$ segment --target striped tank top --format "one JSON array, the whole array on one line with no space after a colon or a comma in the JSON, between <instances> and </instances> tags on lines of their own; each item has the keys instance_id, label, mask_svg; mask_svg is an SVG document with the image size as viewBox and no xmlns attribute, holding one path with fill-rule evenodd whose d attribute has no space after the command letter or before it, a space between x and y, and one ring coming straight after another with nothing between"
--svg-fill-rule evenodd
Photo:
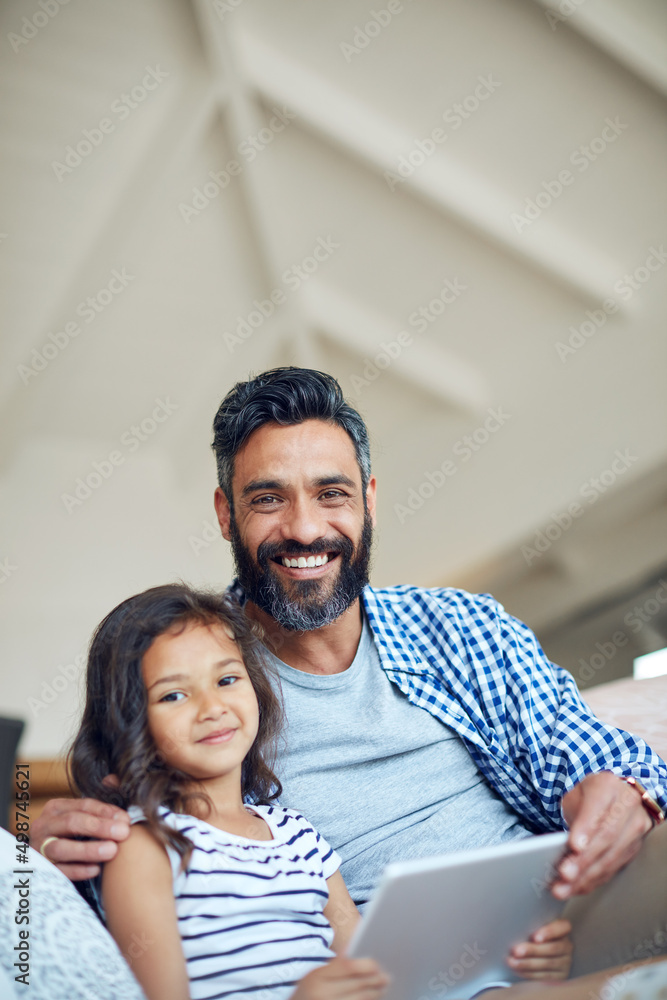
<instances>
[{"instance_id":1,"label":"striped tank top","mask_svg":"<svg viewBox=\"0 0 667 1000\"><path fill-rule=\"evenodd\" d=\"M174 813L162 807L160 811L167 823L186 835L194 847L186 872L180 871L181 859L173 849L168 849L173 875L173 884L178 922L193 1000L233 1000L286 1000L307 973L331 959L333 932L322 910L329 900L326 880L339 868L340 858L299 812L277 806L256 805L251 808L267 822L274 839L259 841L233 835L192 816ZM130 809L132 823L144 819L140 809Z\"/></svg>"}]
</instances>

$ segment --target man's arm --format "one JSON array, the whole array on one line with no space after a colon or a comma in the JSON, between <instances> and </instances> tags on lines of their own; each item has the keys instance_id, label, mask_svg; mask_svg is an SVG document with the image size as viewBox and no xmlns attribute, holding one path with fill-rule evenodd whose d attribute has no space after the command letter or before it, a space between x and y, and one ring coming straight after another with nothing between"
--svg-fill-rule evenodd
<instances>
[{"instance_id":1,"label":"man's arm","mask_svg":"<svg viewBox=\"0 0 667 1000\"><path fill-rule=\"evenodd\" d=\"M48 802L39 818L33 824L31 834L31 846L40 851L45 841L51 838L43 853L52 862L72 881L94 878L100 873L100 865L116 856L119 843L127 839L130 829L128 814L123 809L92 799L55 799ZM78 840L77 837L92 838L88 840Z\"/></svg>"},{"instance_id":2,"label":"man's arm","mask_svg":"<svg viewBox=\"0 0 667 1000\"><path fill-rule=\"evenodd\" d=\"M553 809L557 804L569 830L568 853L561 864L552 891L560 899L587 892L606 882L638 853L644 837L654 825L638 791L622 779L633 775L664 796L667 772L664 762L639 738L600 722L581 698L574 680L567 672L550 663L532 633L523 624L502 613L500 623L507 639L505 661L508 668L508 715L513 716L515 757L530 765L535 787Z\"/></svg>"}]
</instances>

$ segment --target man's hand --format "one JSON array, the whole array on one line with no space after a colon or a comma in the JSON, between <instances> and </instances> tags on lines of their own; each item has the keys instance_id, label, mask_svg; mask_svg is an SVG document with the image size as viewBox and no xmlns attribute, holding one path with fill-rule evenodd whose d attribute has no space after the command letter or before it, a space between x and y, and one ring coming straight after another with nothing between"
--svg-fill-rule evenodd
<instances>
[{"instance_id":1,"label":"man's hand","mask_svg":"<svg viewBox=\"0 0 667 1000\"><path fill-rule=\"evenodd\" d=\"M44 855L73 881L92 878L100 873L100 863L114 858L117 851L117 843L129 837L130 828L128 815L123 809L92 799L55 799L48 802L39 818L32 825L30 845L38 851L47 839L52 837L59 838L48 843ZM75 837L88 837L92 840L76 840Z\"/></svg>"},{"instance_id":2,"label":"man's hand","mask_svg":"<svg viewBox=\"0 0 667 1000\"><path fill-rule=\"evenodd\" d=\"M290 1000L352 1000L378 1000L384 993L389 983L389 977L385 975L375 961L368 959L353 959L336 957L327 964L316 969L304 977L299 983Z\"/></svg>"},{"instance_id":3,"label":"man's hand","mask_svg":"<svg viewBox=\"0 0 667 1000\"><path fill-rule=\"evenodd\" d=\"M652 828L652 822L636 790L610 771L588 775L564 796L562 802L563 815L569 828L568 852L558 867L558 874L552 886L553 895L560 899L566 899L575 894L585 894L608 881L615 873L633 859L640 849L643 838Z\"/></svg>"}]
</instances>

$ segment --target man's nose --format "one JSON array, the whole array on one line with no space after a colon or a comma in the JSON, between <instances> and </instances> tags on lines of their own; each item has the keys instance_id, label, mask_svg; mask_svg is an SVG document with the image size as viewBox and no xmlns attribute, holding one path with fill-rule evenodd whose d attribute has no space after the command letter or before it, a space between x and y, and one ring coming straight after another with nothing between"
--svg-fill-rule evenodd
<instances>
[{"instance_id":1,"label":"man's nose","mask_svg":"<svg viewBox=\"0 0 667 1000\"><path fill-rule=\"evenodd\" d=\"M317 504L308 498L292 500L281 524L283 536L287 539L292 539L304 545L309 545L326 535L327 527L327 522Z\"/></svg>"}]
</instances>

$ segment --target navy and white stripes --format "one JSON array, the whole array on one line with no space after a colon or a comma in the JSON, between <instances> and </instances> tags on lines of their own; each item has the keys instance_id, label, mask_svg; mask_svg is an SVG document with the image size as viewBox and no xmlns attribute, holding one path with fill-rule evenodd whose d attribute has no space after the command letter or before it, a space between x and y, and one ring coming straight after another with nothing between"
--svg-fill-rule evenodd
<instances>
[{"instance_id":1,"label":"navy and white stripes","mask_svg":"<svg viewBox=\"0 0 667 1000\"><path fill-rule=\"evenodd\" d=\"M328 900L326 880L339 868L339 857L297 811L259 805L251 807L269 824L274 840L257 841L235 836L191 816L160 810L167 822L187 836L195 846L186 872L180 872L180 857L170 849L177 917L193 1000L246 997L250 1000L285 1000L305 974L334 957L330 947L334 934L322 911ZM133 818L140 819L141 815L133 810Z\"/></svg>"}]
</instances>

